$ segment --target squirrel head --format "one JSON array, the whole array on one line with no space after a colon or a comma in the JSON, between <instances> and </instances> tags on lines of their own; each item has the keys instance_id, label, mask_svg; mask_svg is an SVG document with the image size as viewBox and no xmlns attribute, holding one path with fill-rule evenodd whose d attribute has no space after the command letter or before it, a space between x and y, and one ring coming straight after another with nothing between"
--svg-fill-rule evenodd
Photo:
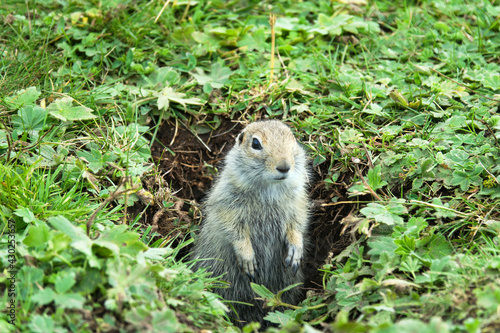
<instances>
[{"instance_id":1,"label":"squirrel head","mask_svg":"<svg viewBox=\"0 0 500 333\"><path fill-rule=\"evenodd\" d=\"M245 178L250 184L253 183L257 186L261 186L265 184L274 184L281 183L292 184L296 182L303 183L306 175L306 159L304 151L298 143L289 127L280 121L272 120L254 122L249 125L237 136L233 154L227 164L237 168L232 172L238 172L241 179Z\"/></svg>"}]
</instances>

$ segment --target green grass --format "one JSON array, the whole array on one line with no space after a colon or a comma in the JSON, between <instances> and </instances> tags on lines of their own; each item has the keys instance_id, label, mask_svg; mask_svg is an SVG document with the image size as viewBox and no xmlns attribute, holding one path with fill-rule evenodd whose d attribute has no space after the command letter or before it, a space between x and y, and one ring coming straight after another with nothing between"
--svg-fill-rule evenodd
<instances>
[{"instance_id":1,"label":"green grass","mask_svg":"<svg viewBox=\"0 0 500 333\"><path fill-rule=\"evenodd\" d=\"M172 242L170 235L159 235L153 227L130 219L129 208L140 207L138 213L147 215L149 208L175 214L175 203L194 198L177 198L166 171L158 168L151 152L163 121L177 122L199 136L220 127L224 119L252 121L258 118L282 119L293 125L300 140L307 145L314 169L323 171L316 183L327 192L323 204L357 202L350 218L342 221L357 238L339 255L325 262L318 273L323 279L322 289L310 294L300 306L268 315L283 331L396 332L497 332L500 328L500 165L500 117L497 113L500 100L500 1L409 1L399 4L385 0L341 3L324 0L304 1L173 1L162 11L163 1L35 1L9 1L0 8L0 214L2 244L0 277L3 305L15 301L16 315L12 325L7 311L0 312L1 331L62 332L160 331L235 330L223 314L227 305L208 291L218 280L189 270L189 264L176 259L190 241ZM277 13L274 83L269 84L271 37L269 13ZM9 268L16 267L15 297L10 296ZM9 256L7 244L15 236L16 257ZM191 230L177 217L174 223L184 235ZM144 179L154 179L154 185L145 185ZM164 155L172 153L166 142ZM261 288L262 296L273 298Z\"/></svg>"}]
</instances>

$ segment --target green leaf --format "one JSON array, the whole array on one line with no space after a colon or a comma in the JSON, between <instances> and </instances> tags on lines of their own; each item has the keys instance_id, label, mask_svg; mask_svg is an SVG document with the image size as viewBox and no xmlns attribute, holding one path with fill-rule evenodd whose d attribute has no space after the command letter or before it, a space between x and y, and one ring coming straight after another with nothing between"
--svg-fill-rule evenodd
<instances>
[{"instance_id":1,"label":"green leaf","mask_svg":"<svg viewBox=\"0 0 500 333\"><path fill-rule=\"evenodd\" d=\"M57 230L68 236L72 241L70 244L71 247L85 254L88 260L91 267L101 267L102 264L94 254L92 250L92 246L93 242L85 233L82 229L75 226L63 216L55 216L48 219L50 224Z\"/></svg>"},{"instance_id":2,"label":"green leaf","mask_svg":"<svg viewBox=\"0 0 500 333\"><path fill-rule=\"evenodd\" d=\"M38 106L28 105L18 110L17 115L14 115L12 118L13 127L14 131L22 133L23 132L27 132L32 135L38 136L38 132L42 131L46 122L48 112L44 109Z\"/></svg>"},{"instance_id":3,"label":"green leaf","mask_svg":"<svg viewBox=\"0 0 500 333\"><path fill-rule=\"evenodd\" d=\"M218 62L212 64L210 74L206 75L203 70L199 68L195 68L198 74L192 74L195 79L197 80L198 84L203 85L208 84L212 87L216 89L222 88L225 84L229 82L229 78L232 72L228 67L224 67Z\"/></svg>"},{"instance_id":4,"label":"green leaf","mask_svg":"<svg viewBox=\"0 0 500 333\"><path fill-rule=\"evenodd\" d=\"M496 312L500 304L500 287L497 285L490 285L492 284L482 287L474 289L474 293L477 298L477 305L492 312Z\"/></svg>"},{"instance_id":5,"label":"green leaf","mask_svg":"<svg viewBox=\"0 0 500 333\"><path fill-rule=\"evenodd\" d=\"M369 170L367 175L368 181L368 183L370 186L374 191L383 187L388 184L387 183L386 181L382 181L381 172L381 167L382 166L378 165L373 168Z\"/></svg>"},{"instance_id":6,"label":"green leaf","mask_svg":"<svg viewBox=\"0 0 500 333\"><path fill-rule=\"evenodd\" d=\"M34 314L29 323L28 326L30 328L30 332L35 333L50 333L55 332L54 322L52 318L48 315L44 315Z\"/></svg>"},{"instance_id":7,"label":"green leaf","mask_svg":"<svg viewBox=\"0 0 500 333\"><path fill-rule=\"evenodd\" d=\"M404 256L408 255L415 251L416 247L416 242L414 237L410 237L406 235L399 239L394 240L394 243L399 246L394 252L398 254Z\"/></svg>"},{"instance_id":8,"label":"green leaf","mask_svg":"<svg viewBox=\"0 0 500 333\"><path fill-rule=\"evenodd\" d=\"M78 294L74 293L66 293L68 294L56 295L54 299L56 306L65 309L82 309L85 302L85 298L82 296Z\"/></svg>"},{"instance_id":9,"label":"green leaf","mask_svg":"<svg viewBox=\"0 0 500 333\"><path fill-rule=\"evenodd\" d=\"M100 257L105 257L118 256L120 252L120 249L118 245L114 243L105 241L98 239L93 242L92 247L92 251Z\"/></svg>"},{"instance_id":10,"label":"green leaf","mask_svg":"<svg viewBox=\"0 0 500 333\"><path fill-rule=\"evenodd\" d=\"M156 70L150 74L146 81L152 88L158 87L163 87L174 86L180 83L180 74L174 68L170 67L161 67Z\"/></svg>"},{"instance_id":11,"label":"green leaf","mask_svg":"<svg viewBox=\"0 0 500 333\"><path fill-rule=\"evenodd\" d=\"M363 278L362 282L361 282L356 285L362 293L370 290L378 288L380 285L377 281L367 278Z\"/></svg>"},{"instance_id":12,"label":"green leaf","mask_svg":"<svg viewBox=\"0 0 500 333\"><path fill-rule=\"evenodd\" d=\"M282 312L278 311L274 311L276 312L271 312L267 314L264 318L264 319L276 324L279 324L284 325L294 320L294 319L290 311L290 314L286 314Z\"/></svg>"},{"instance_id":13,"label":"green leaf","mask_svg":"<svg viewBox=\"0 0 500 333\"><path fill-rule=\"evenodd\" d=\"M455 186L459 185L462 191L467 191L471 185L478 186L482 185L482 178L475 172L481 172L482 170L481 166L479 166L473 171L463 171L457 170L453 172L451 181L451 185Z\"/></svg>"},{"instance_id":14,"label":"green leaf","mask_svg":"<svg viewBox=\"0 0 500 333\"><path fill-rule=\"evenodd\" d=\"M139 253L144 251L148 248L142 241L138 240L134 240L134 241L127 243L127 246L122 246L119 251L123 254L127 254L134 257Z\"/></svg>"},{"instance_id":15,"label":"green leaf","mask_svg":"<svg viewBox=\"0 0 500 333\"><path fill-rule=\"evenodd\" d=\"M452 255L452 249L449 243L445 237L441 234L435 234L432 231L430 234L423 238L417 241L417 248L420 249L418 253L424 252L427 258L440 258L446 256Z\"/></svg>"},{"instance_id":16,"label":"green leaf","mask_svg":"<svg viewBox=\"0 0 500 333\"><path fill-rule=\"evenodd\" d=\"M51 288L46 287L42 290L40 290L33 295L31 299L35 302L40 305L46 305L52 302L53 301L56 294Z\"/></svg>"},{"instance_id":17,"label":"green leaf","mask_svg":"<svg viewBox=\"0 0 500 333\"><path fill-rule=\"evenodd\" d=\"M82 229L75 226L67 219L63 216L57 215L59 216L49 217L48 221L55 229L60 231L67 235L74 241L89 241L90 244L90 240Z\"/></svg>"},{"instance_id":18,"label":"green leaf","mask_svg":"<svg viewBox=\"0 0 500 333\"><path fill-rule=\"evenodd\" d=\"M404 97L402 93L400 93L397 89L393 90L389 93L389 97L394 101L399 104L406 107L408 106L408 102L406 98Z\"/></svg>"},{"instance_id":19,"label":"green leaf","mask_svg":"<svg viewBox=\"0 0 500 333\"><path fill-rule=\"evenodd\" d=\"M207 52L215 52L219 49L220 45L219 42L220 40L212 35L207 33L195 31L191 35L194 40L199 43L205 46Z\"/></svg>"},{"instance_id":20,"label":"green leaf","mask_svg":"<svg viewBox=\"0 0 500 333\"><path fill-rule=\"evenodd\" d=\"M430 268L431 272L444 272L446 267L448 266L451 258L449 257L451 256L446 256L439 259L435 259L431 260L431 264Z\"/></svg>"},{"instance_id":21,"label":"green leaf","mask_svg":"<svg viewBox=\"0 0 500 333\"><path fill-rule=\"evenodd\" d=\"M44 245L48 242L51 237L50 232L49 234L50 228L44 223L37 226L31 224L28 228L28 235L23 241L24 244L30 247L35 247Z\"/></svg>"},{"instance_id":22,"label":"green leaf","mask_svg":"<svg viewBox=\"0 0 500 333\"><path fill-rule=\"evenodd\" d=\"M358 143L362 141L363 141L363 133L360 132L355 129L349 128L348 128L343 131L340 131L339 137L339 141L343 143L351 144L352 143Z\"/></svg>"},{"instance_id":23,"label":"green leaf","mask_svg":"<svg viewBox=\"0 0 500 333\"><path fill-rule=\"evenodd\" d=\"M250 33L248 33L237 43L238 47L245 48L246 46L247 51L251 51L264 52L271 48L266 41L267 36L264 28L260 28ZM286 18L280 18L276 21L278 25L278 21L285 19Z\"/></svg>"},{"instance_id":24,"label":"green leaf","mask_svg":"<svg viewBox=\"0 0 500 333\"><path fill-rule=\"evenodd\" d=\"M336 36L342 34L342 27L354 16L348 15L338 15L333 17L329 17L321 13L320 13L317 20L316 25L317 23L318 28L311 29L311 31L316 32L323 34L327 33L332 36Z\"/></svg>"},{"instance_id":25,"label":"green leaf","mask_svg":"<svg viewBox=\"0 0 500 333\"><path fill-rule=\"evenodd\" d=\"M419 260L411 256L407 256L401 263L399 268L401 271L414 273L419 271L419 270L422 266Z\"/></svg>"},{"instance_id":26,"label":"green leaf","mask_svg":"<svg viewBox=\"0 0 500 333\"><path fill-rule=\"evenodd\" d=\"M83 294L90 294L99 288L100 285L107 283L107 279L105 271L99 269L86 267L84 269L82 266L82 271L78 271L78 280L76 285L73 289L73 291Z\"/></svg>"},{"instance_id":27,"label":"green leaf","mask_svg":"<svg viewBox=\"0 0 500 333\"><path fill-rule=\"evenodd\" d=\"M172 248L168 247L164 248L150 248L145 251L144 254L145 257L152 260L163 260L165 256L167 256L173 253L174 251Z\"/></svg>"},{"instance_id":28,"label":"green leaf","mask_svg":"<svg viewBox=\"0 0 500 333\"><path fill-rule=\"evenodd\" d=\"M488 73L490 74L486 76L482 82L486 88L492 89L494 91L500 90L500 77L499 73Z\"/></svg>"},{"instance_id":29,"label":"green leaf","mask_svg":"<svg viewBox=\"0 0 500 333\"><path fill-rule=\"evenodd\" d=\"M3 130L0 130L0 149L7 149L9 146L9 142L7 136L7 132Z\"/></svg>"},{"instance_id":30,"label":"green leaf","mask_svg":"<svg viewBox=\"0 0 500 333\"><path fill-rule=\"evenodd\" d=\"M22 217L24 222L26 223L30 223L36 221L36 218L33 213L29 208L25 207L20 207L22 208L17 208L14 212L14 214L20 217Z\"/></svg>"},{"instance_id":31,"label":"green leaf","mask_svg":"<svg viewBox=\"0 0 500 333\"><path fill-rule=\"evenodd\" d=\"M384 252L394 252L395 249L396 251L397 246L398 245L394 244L394 240L392 237L384 236L374 236L369 239L368 242L370 249L368 252L368 254L373 256L382 254Z\"/></svg>"},{"instance_id":32,"label":"green leaf","mask_svg":"<svg viewBox=\"0 0 500 333\"><path fill-rule=\"evenodd\" d=\"M404 220L399 216L407 213L406 207L401 204L405 199L392 199L387 205L383 205L376 203L370 203L364 208L360 210L367 218L371 218L375 219L375 221L389 225L398 224L402 224Z\"/></svg>"},{"instance_id":33,"label":"green leaf","mask_svg":"<svg viewBox=\"0 0 500 333\"><path fill-rule=\"evenodd\" d=\"M28 87L30 88L20 90L16 92L16 94L12 97L6 97L5 100L9 106L15 109L19 109L23 106L28 106L26 105L34 104L40 95L41 94L36 87Z\"/></svg>"},{"instance_id":34,"label":"green leaf","mask_svg":"<svg viewBox=\"0 0 500 333\"><path fill-rule=\"evenodd\" d=\"M54 283L56 292L60 294L66 293L69 290L75 285L76 281L75 276L75 272L73 271L62 271L57 275Z\"/></svg>"},{"instance_id":35,"label":"green leaf","mask_svg":"<svg viewBox=\"0 0 500 333\"><path fill-rule=\"evenodd\" d=\"M255 292L261 297L263 298L270 299L274 298L275 295L268 289L265 286L256 284L252 282L250 283L253 290Z\"/></svg>"},{"instance_id":36,"label":"green leaf","mask_svg":"<svg viewBox=\"0 0 500 333\"><path fill-rule=\"evenodd\" d=\"M84 106L73 106L73 99L70 97L66 97L57 99L47 107L47 111L54 117L63 121L69 121L86 120L96 118L96 116L92 114L93 110Z\"/></svg>"},{"instance_id":37,"label":"green leaf","mask_svg":"<svg viewBox=\"0 0 500 333\"><path fill-rule=\"evenodd\" d=\"M403 319L398 322L395 326L394 332L417 333L447 333L451 332L450 325L443 321L442 319L434 317L430 321L429 323L414 319Z\"/></svg>"},{"instance_id":38,"label":"green leaf","mask_svg":"<svg viewBox=\"0 0 500 333\"><path fill-rule=\"evenodd\" d=\"M76 152L77 156L86 160L88 164L88 168L93 172L96 173L106 166L108 162L114 162L119 157L112 152L108 151L103 154L98 150L92 148L90 152L82 150Z\"/></svg>"},{"instance_id":39,"label":"green leaf","mask_svg":"<svg viewBox=\"0 0 500 333\"><path fill-rule=\"evenodd\" d=\"M452 211L440 208L434 207L435 211L435 216L439 218L452 218L456 217L456 214ZM440 198L433 198L432 200L432 204L443 207L447 208L451 207L449 203L443 203Z\"/></svg>"},{"instance_id":40,"label":"green leaf","mask_svg":"<svg viewBox=\"0 0 500 333\"><path fill-rule=\"evenodd\" d=\"M158 97L158 107L160 110L164 109L168 109L170 102L178 103L186 107L187 104L192 105L203 105L204 103L198 98L193 97L191 98L185 98L186 94L174 91L172 87L166 87L160 92L154 93L155 96Z\"/></svg>"}]
</instances>

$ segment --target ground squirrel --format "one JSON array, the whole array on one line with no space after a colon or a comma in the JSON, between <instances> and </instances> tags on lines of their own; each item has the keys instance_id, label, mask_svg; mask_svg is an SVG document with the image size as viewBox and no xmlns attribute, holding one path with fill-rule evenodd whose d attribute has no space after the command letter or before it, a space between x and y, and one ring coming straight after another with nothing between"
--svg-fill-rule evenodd
<instances>
[{"instance_id":1,"label":"ground squirrel","mask_svg":"<svg viewBox=\"0 0 500 333\"><path fill-rule=\"evenodd\" d=\"M263 319L267 312L261 301L253 300L256 295L251 288L250 282L264 285L274 293L292 284L303 282L303 273L300 266L304 251L305 234L308 224L309 201L306 186L308 175L306 154L295 138L289 127L280 121L269 120L255 122L249 125L237 136L235 145L226 156L222 170L209 194L204 206L205 215L199 237L192 254L192 259L216 259L195 261L194 270L204 266L216 276L223 275L223 279L231 283L228 288L214 290L225 299L249 303L255 306L233 303L234 307L239 316L239 327L250 321L257 321L267 326ZM301 292L295 288L283 294L282 300L293 304L297 302Z\"/></svg>"}]
</instances>

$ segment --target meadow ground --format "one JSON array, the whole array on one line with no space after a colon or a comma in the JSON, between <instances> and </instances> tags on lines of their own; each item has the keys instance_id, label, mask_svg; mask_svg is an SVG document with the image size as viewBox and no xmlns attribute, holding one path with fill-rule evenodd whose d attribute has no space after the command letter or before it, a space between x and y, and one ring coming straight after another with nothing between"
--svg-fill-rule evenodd
<instances>
[{"instance_id":1,"label":"meadow ground","mask_svg":"<svg viewBox=\"0 0 500 333\"><path fill-rule=\"evenodd\" d=\"M496 0L380 1L353 0L269 1L181 0L177 1L7 0L0 7L0 153L1 293L0 332L161 332L238 331L225 316L228 304L209 291L221 281L202 272L192 272L186 260L201 219L200 203L211 185L223 156L244 124L260 119L280 119L290 125L309 153L313 173L310 190L314 213L310 231L311 246L304 263L307 274L303 303L270 313L268 319L278 325L271 332L500 332L500 117L497 113L500 100L500 2ZM255 290L273 305L281 304L279 298L260 287ZM259 324L249 324L243 331L256 332Z\"/></svg>"}]
</instances>

